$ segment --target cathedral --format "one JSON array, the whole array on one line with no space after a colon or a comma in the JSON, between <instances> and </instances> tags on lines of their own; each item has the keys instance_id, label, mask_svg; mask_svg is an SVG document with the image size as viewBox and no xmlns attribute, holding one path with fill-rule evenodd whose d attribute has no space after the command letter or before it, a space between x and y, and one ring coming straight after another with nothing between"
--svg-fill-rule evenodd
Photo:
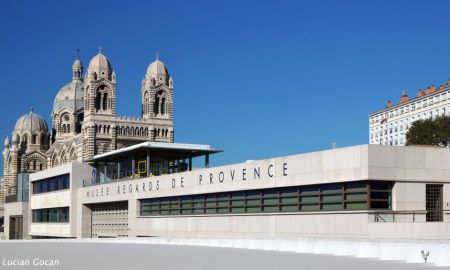
<instances>
[{"instance_id":1,"label":"cathedral","mask_svg":"<svg viewBox=\"0 0 450 270\"><path fill-rule=\"evenodd\" d=\"M88 161L96 155L147 141L166 142L170 143L174 141L173 118L173 81L165 65L160 61L158 56L148 67L142 82L141 93L141 118L135 117L120 116L116 114L116 74L110 62L100 48L99 53L90 60L87 70L83 77L84 67L82 61L77 57L72 66L72 80L61 88L55 96L51 117L52 121L51 130L43 117L32 110L18 119L11 136L5 139L3 152L4 164L3 172L4 178L3 188L0 192L0 203L4 202L5 196L17 194L17 178L19 173L26 172L30 173L67 163Z\"/></svg>"}]
</instances>

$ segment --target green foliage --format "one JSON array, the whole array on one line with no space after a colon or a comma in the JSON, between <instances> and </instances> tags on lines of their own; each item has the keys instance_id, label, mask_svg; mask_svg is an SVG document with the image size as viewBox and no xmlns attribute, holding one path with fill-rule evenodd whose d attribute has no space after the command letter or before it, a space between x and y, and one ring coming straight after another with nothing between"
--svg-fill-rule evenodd
<instances>
[{"instance_id":1,"label":"green foliage","mask_svg":"<svg viewBox=\"0 0 450 270\"><path fill-rule=\"evenodd\" d=\"M406 145L432 145L437 146L446 147L450 146L450 116L443 116L433 119L419 120L414 122L409 130L406 135Z\"/></svg>"}]
</instances>

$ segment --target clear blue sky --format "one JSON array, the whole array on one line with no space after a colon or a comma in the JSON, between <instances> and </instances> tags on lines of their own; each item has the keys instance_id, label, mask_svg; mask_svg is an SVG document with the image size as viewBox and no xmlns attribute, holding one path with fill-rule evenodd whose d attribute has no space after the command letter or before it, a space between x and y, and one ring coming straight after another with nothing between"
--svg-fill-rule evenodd
<instances>
[{"instance_id":1,"label":"clear blue sky","mask_svg":"<svg viewBox=\"0 0 450 270\"><path fill-rule=\"evenodd\" d=\"M385 106L388 99L398 102L403 89L411 96L428 85L445 83L450 76L450 1L174 1L30 1L2 0L0 4L0 76L1 82L0 131L1 141L12 132L16 120L32 107L51 123L50 116L54 98L59 88L71 80L71 65L79 47L84 65L97 53L97 47L101 45L117 74L117 105L119 115L139 115L141 82L147 67L154 60L157 50L173 77L175 88L175 142L204 143L226 151L212 158L212 163L217 165L331 148L332 141L344 146L368 143L368 114Z\"/></svg>"}]
</instances>

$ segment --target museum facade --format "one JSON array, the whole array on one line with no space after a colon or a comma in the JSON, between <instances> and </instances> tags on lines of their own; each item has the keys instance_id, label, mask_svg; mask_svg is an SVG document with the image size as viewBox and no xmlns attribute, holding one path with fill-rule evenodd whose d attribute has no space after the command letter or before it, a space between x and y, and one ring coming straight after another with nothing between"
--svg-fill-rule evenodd
<instances>
[{"instance_id":1,"label":"museum facade","mask_svg":"<svg viewBox=\"0 0 450 270\"><path fill-rule=\"evenodd\" d=\"M400 147L373 145L355 146L223 166L189 170L173 172L156 176L143 170L140 175L120 178L113 178L115 170L108 171L103 165L106 161L111 167L119 167L125 157L136 157L143 152L149 153L150 159L168 150L187 156L199 158L208 156L219 151L204 145L152 143L114 151L94 157L92 165L75 163L63 165L32 174L29 178L29 201L20 208L25 217L22 238L155 237L299 237L377 239L450 239L450 163L450 150L431 147ZM11 213L6 213L5 219L10 219ZM7 223L6 231L12 232Z\"/></svg>"}]
</instances>

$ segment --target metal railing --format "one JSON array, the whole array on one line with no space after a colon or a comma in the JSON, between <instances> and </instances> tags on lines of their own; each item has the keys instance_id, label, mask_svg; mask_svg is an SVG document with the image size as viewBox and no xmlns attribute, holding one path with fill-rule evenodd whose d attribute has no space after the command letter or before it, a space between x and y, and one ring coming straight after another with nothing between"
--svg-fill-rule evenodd
<instances>
[{"instance_id":1,"label":"metal railing","mask_svg":"<svg viewBox=\"0 0 450 270\"><path fill-rule=\"evenodd\" d=\"M386 223L391 222L426 222L426 215L427 211L423 210L412 210L408 211L378 211L374 213L374 222Z\"/></svg>"}]
</instances>

